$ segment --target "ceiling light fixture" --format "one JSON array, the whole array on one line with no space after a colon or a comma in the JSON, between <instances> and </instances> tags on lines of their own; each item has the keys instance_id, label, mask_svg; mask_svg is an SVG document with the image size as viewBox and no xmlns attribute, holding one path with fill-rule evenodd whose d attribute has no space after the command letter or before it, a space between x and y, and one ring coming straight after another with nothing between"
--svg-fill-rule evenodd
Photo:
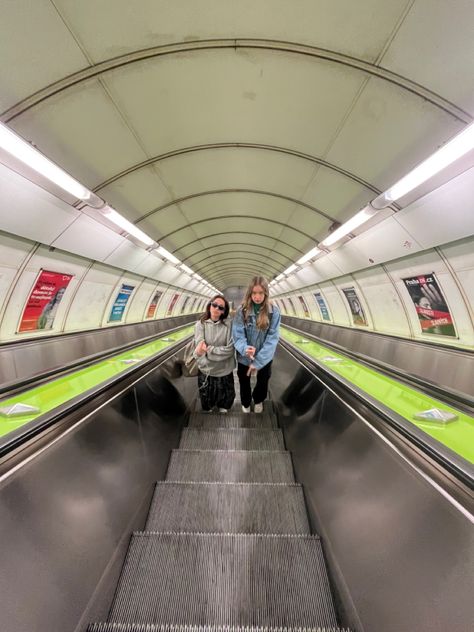
<instances>
[{"instance_id":1,"label":"ceiling light fixture","mask_svg":"<svg viewBox=\"0 0 474 632\"><path fill-rule=\"evenodd\" d=\"M301 265L305 264L307 262L311 259L315 258L316 256L322 252L318 247L315 247L311 250L298 260L297 259L296 264Z\"/></svg>"},{"instance_id":2,"label":"ceiling light fixture","mask_svg":"<svg viewBox=\"0 0 474 632\"><path fill-rule=\"evenodd\" d=\"M192 276L193 274L193 270L183 263L180 264L181 269L185 271L187 273Z\"/></svg>"},{"instance_id":3,"label":"ceiling light fixture","mask_svg":"<svg viewBox=\"0 0 474 632\"><path fill-rule=\"evenodd\" d=\"M176 264L175 265L180 263L180 260L171 253L164 248L160 244L157 249L156 248L157 253L174 264Z\"/></svg>"},{"instance_id":4,"label":"ceiling light fixture","mask_svg":"<svg viewBox=\"0 0 474 632\"><path fill-rule=\"evenodd\" d=\"M378 211L369 204L368 205L330 234L321 243L322 247L327 247L331 246L350 233L361 226L373 217Z\"/></svg>"},{"instance_id":5,"label":"ceiling light fixture","mask_svg":"<svg viewBox=\"0 0 474 632\"><path fill-rule=\"evenodd\" d=\"M99 210L106 218L132 236L144 244L148 247L156 245L156 242L152 239L136 226L108 205Z\"/></svg>"},{"instance_id":6,"label":"ceiling light fixture","mask_svg":"<svg viewBox=\"0 0 474 632\"><path fill-rule=\"evenodd\" d=\"M15 133L7 126L0 122L0 148L29 167L42 176L76 198L83 201L93 208L99 208L104 206L104 201L88 189L45 156L33 146Z\"/></svg>"},{"instance_id":7,"label":"ceiling light fixture","mask_svg":"<svg viewBox=\"0 0 474 632\"><path fill-rule=\"evenodd\" d=\"M430 156L388 189L371 202L372 206L378 210L385 208L416 188L460 158L470 151L474 149L474 123L472 123L461 132Z\"/></svg>"},{"instance_id":8,"label":"ceiling light fixture","mask_svg":"<svg viewBox=\"0 0 474 632\"><path fill-rule=\"evenodd\" d=\"M283 273L283 275L288 275L295 271L298 267L296 264L291 264Z\"/></svg>"}]
</instances>

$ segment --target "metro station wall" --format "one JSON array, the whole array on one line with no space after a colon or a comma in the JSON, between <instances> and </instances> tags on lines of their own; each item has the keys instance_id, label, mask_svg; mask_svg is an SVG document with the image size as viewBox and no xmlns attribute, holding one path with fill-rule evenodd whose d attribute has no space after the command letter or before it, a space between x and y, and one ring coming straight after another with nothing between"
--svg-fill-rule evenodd
<instances>
[{"instance_id":1,"label":"metro station wall","mask_svg":"<svg viewBox=\"0 0 474 632\"><path fill-rule=\"evenodd\" d=\"M203 296L198 293L123 270L6 233L0 232L0 342L21 340L27 338L136 322L147 320L148 307L156 291L162 291L153 319L180 314L184 295ZM25 305L41 269L60 273L73 275L55 315L52 329L36 330L29 332L17 333L20 321ZM123 284L135 287L120 321L110 322L109 318L113 304ZM172 313L168 314L171 297L177 293L181 296L174 306ZM184 313L188 313L193 300L189 300Z\"/></svg>"},{"instance_id":2,"label":"metro station wall","mask_svg":"<svg viewBox=\"0 0 474 632\"><path fill-rule=\"evenodd\" d=\"M277 300L291 298L300 319L307 317L297 296L303 296L311 319L338 326L351 327L430 342L435 342L447 345L472 348L474 344L474 239L470 237L389 262L276 296ZM402 279L433 272L446 301L455 326L456 337L422 332L419 319L413 302ZM343 289L354 288L366 316L367 325L355 325ZM330 320L324 320L314 297L314 292L320 292L329 310ZM293 315L290 310L287 315Z\"/></svg>"}]
</instances>

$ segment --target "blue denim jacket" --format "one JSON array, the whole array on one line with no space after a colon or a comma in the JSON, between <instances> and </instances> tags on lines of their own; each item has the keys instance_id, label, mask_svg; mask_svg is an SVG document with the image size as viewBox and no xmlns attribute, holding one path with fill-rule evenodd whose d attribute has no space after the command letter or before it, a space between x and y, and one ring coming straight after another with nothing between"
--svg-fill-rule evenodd
<instances>
[{"instance_id":1,"label":"blue denim jacket","mask_svg":"<svg viewBox=\"0 0 474 632\"><path fill-rule=\"evenodd\" d=\"M238 362L247 366L251 364L251 360L244 355L247 346L252 346L256 348L256 352L253 364L257 369L260 369L270 362L273 358L279 338L279 331L281 316L278 308L272 305L270 308L270 324L268 330L261 330L256 327L256 317L254 313L249 314L246 325L243 318L242 307L237 310L233 323L233 335L234 343L237 353L237 358Z\"/></svg>"}]
</instances>

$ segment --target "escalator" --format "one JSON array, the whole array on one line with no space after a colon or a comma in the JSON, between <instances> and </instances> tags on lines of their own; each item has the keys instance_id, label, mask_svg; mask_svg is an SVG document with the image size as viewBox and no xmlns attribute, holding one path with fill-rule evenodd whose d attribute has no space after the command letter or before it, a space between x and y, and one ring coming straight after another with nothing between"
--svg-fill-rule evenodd
<instances>
[{"instance_id":1,"label":"escalator","mask_svg":"<svg viewBox=\"0 0 474 632\"><path fill-rule=\"evenodd\" d=\"M455 461L449 469L387 422L388 413L373 409L369 402L321 373L319 368L287 345L277 348L271 385L273 394L262 415L242 414L238 405L226 415L195 411L196 384L173 370L180 343L143 366L134 367L62 414L64 419L0 458L0 539L9 545L0 548L0 630L7 632L208 632L217 629L301 629L334 632L343 628L361 632L466 632L474 619L472 557L474 548L472 468L460 469Z\"/></svg>"},{"instance_id":2,"label":"escalator","mask_svg":"<svg viewBox=\"0 0 474 632\"><path fill-rule=\"evenodd\" d=\"M278 427L272 403L267 401L263 415L241 413L236 405L228 414L191 413L188 427L183 429L178 449L172 451L165 481L157 483L145 530L133 534L107 622L90 624L88 632L150 632L168 627L176 629L180 626L222 626L262 628L301 628L330 631L340 631L319 536L311 534L301 485L295 482L290 453L285 450L282 431Z\"/></svg>"}]
</instances>

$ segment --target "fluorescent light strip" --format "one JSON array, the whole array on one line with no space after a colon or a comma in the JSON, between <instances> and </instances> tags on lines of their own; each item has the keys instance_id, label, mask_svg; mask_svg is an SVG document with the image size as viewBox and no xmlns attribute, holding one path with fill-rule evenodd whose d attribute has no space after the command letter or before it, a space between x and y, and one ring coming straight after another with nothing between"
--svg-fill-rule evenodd
<instances>
[{"instance_id":1,"label":"fluorescent light strip","mask_svg":"<svg viewBox=\"0 0 474 632\"><path fill-rule=\"evenodd\" d=\"M275 281L278 282L284 278L285 274L283 273L279 274L276 278L275 276Z\"/></svg>"},{"instance_id":2,"label":"fluorescent light strip","mask_svg":"<svg viewBox=\"0 0 474 632\"><path fill-rule=\"evenodd\" d=\"M393 185L383 193L373 200L372 205L378 209L382 209L388 206L393 202L401 198L422 184L461 157L470 151L474 149L474 123L472 123L460 133Z\"/></svg>"},{"instance_id":3,"label":"fluorescent light strip","mask_svg":"<svg viewBox=\"0 0 474 632\"><path fill-rule=\"evenodd\" d=\"M128 220L109 206L106 206L99 211L109 220L147 246L153 246L156 242Z\"/></svg>"},{"instance_id":4,"label":"fluorescent light strip","mask_svg":"<svg viewBox=\"0 0 474 632\"><path fill-rule=\"evenodd\" d=\"M186 265L182 263L181 262L180 268L190 275L194 275L193 270Z\"/></svg>"},{"instance_id":5,"label":"fluorescent light strip","mask_svg":"<svg viewBox=\"0 0 474 632\"><path fill-rule=\"evenodd\" d=\"M283 273L283 275L288 275L295 271L298 267L296 264L291 264Z\"/></svg>"},{"instance_id":6,"label":"fluorescent light strip","mask_svg":"<svg viewBox=\"0 0 474 632\"><path fill-rule=\"evenodd\" d=\"M104 205L104 201L89 190L50 160L30 144L16 134L5 125L0 123L0 148L4 150L62 189L76 198L84 201L91 206L98 209Z\"/></svg>"},{"instance_id":7,"label":"fluorescent light strip","mask_svg":"<svg viewBox=\"0 0 474 632\"><path fill-rule=\"evenodd\" d=\"M163 247L160 245L156 250L160 255L174 264L179 264L180 262L181 261Z\"/></svg>"},{"instance_id":8,"label":"fluorescent light strip","mask_svg":"<svg viewBox=\"0 0 474 632\"><path fill-rule=\"evenodd\" d=\"M328 236L321 244L323 247L329 247L362 225L374 216L378 212L369 205L368 205L360 211Z\"/></svg>"},{"instance_id":9,"label":"fluorescent light strip","mask_svg":"<svg viewBox=\"0 0 474 632\"><path fill-rule=\"evenodd\" d=\"M311 259L312 259L322 252L318 247L315 247L302 257L296 262L299 266L304 264Z\"/></svg>"}]
</instances>

